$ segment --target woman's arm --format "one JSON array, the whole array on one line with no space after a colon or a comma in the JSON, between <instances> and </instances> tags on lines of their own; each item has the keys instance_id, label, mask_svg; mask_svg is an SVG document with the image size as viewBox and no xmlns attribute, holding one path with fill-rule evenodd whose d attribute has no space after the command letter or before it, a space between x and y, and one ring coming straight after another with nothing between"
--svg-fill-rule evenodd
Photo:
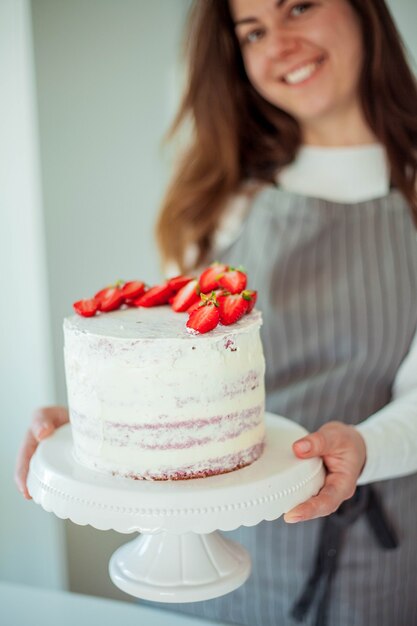
<instances>
[{"instance_id":1,"label":"woman's arm","mask_svg":"<svg viewBox=\"0 0 417 626\"><path fill-rule=\"evenodd\" d=\"M397 373L393 387L393 400L383 408L359 424L355 429L361 434L365 441L367 453L367 459L363 471L359 477L358 484L362 484L406 475L417 471L417 331L408 352Z\"/></svg>"},{"instance_id":2,"label":"woman's arm","mask_svg":"<svg viewBox=\"0 0 417 626\"><path fill-rule=\"evenodd\" d=\"M336 510L342 502L352 495L357 484L361 484L403 476L417 471L417 332L408 353L397 373L393 387L393 400L382 409L371 416L355 427L336 422L329 422L314 433L303 438L294 443L293 450L298 458L308 458L321 455L327 470L325 484L319 494L291 510L283 518L288 522L303 521L330 514Z\"/></svg>"}]
</instances>

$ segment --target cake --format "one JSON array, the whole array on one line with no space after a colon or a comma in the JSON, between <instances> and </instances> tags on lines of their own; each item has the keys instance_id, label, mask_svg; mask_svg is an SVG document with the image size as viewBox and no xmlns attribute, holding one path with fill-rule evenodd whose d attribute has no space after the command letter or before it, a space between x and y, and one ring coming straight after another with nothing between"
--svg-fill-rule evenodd
<instances>
[{"instance_id":1,"label":"cake","mask_svg":"<svg viewBox=\"0 0 417 626\"><path fill-rule=\"evenodd\" d=\"M89 318L74 315L64 320L65 346L64 350L69 409L76 461L91 469L129 478L159 480L197 478L236 470L253 462L261 455L264 445L264 375L265 365L260 337L261 315L256 309L231 326L219 326L207 334L190 334L185 327L187 315L173 312L169 306L149 308L126 308Z\"/></svg>"}]
</instances>

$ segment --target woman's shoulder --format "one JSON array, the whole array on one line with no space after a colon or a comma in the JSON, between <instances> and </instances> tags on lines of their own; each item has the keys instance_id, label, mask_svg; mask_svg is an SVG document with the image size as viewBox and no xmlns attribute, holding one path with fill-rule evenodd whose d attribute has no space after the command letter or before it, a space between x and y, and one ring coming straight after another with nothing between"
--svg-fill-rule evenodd
<instances>
[{"instance_id":1,"label":"woman's shoulder","mask_svg":"<svg viewBox=\"0 0 417 626\"><path fill-rule=\"evenodd\" d=\"M235 193L231 195L228 201L212 239L212 253L214 257L236 240L240 233L246 218L254 201L262 192L271 187L271 185L261 181L250 179L241 183Z\"/></svg>"},{"instance_id":2,"label":"woman's shoulder","mask_svg":"<svg viewBox=\"0 0 417 626\"><path fill-rule=\"evenodd\" d=\"M212 236L211 250L206 265L210 260L215 259L238 238L248 214L254 201L262 192L272 185L252 179L249 179L242 182L233 194L229 196L217 226ZM183 261L183 266L187 268L192 268L193 275L197 273L203 268L198 265L199 251L197 244L193 243L189 243L184 250ZM180 274L180 267L178 263L174 261L166 261L162 269L165 276L170 277Z\"/></svg>"}]
</instances>

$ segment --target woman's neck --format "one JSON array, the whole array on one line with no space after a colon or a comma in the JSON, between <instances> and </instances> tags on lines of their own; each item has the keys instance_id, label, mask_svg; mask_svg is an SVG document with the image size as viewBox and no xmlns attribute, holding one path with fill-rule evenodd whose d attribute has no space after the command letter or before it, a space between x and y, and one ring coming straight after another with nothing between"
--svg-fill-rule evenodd
<instances>
[{"instance_id":1,"label":"woman's neck","mask_svg":"<svg viewBox=\"0 0 417 626\"><path fill-rule=\"evenodd\" d=\"M316 120L311 120L302 125L302 141L304 145L324 146L329 147L366 145L376 143L378 140L366 122L361 110L358 106L345 111L339 111Z\"/></svg>"}]
</instances>

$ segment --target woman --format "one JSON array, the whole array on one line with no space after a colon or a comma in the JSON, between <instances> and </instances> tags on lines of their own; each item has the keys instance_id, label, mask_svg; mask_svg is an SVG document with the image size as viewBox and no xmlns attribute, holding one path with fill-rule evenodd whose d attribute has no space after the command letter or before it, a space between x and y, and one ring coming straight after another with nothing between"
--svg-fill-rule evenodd
<instances>
[{"instance_id":1,"label":"woman","mask_svg":"<svg viewBox=\"0 0 417 626\"><path fill-rule=\"evenodd\" d=\"M305 624L402 626L417 624L417 604L412 580L417 562L416 500L417 440L417 391L410 374L415 370L417 342L413 342L417 324L417 249L413 220L417 215L416 179L417 171L417 91L396 31L383 0L320 0L302 3L289 0L196 1L191 18L189 45L189 84L174 128L191 118L194 125L193 138L168 191L158 225L158 237L164 259L188 270L214 258L230 263L243 263L257 288L264 319L263 335L267 369L267 410L292 418L313 433L293 445L298 457L322 456L327 469L326 483L319 494L277 521L235 531L236 538L248 547L253 559L253 575L243 587L224 597L206 602L175 606L177 610L246 625ZM63 407L49 407L37 413L18 460L17 481L25 495L28 461L39 441L68 419ZM238 193L247 203L233 204L229 199ZM304 524L285 523L310 520Z\"/></svg>"}]
</instances>

